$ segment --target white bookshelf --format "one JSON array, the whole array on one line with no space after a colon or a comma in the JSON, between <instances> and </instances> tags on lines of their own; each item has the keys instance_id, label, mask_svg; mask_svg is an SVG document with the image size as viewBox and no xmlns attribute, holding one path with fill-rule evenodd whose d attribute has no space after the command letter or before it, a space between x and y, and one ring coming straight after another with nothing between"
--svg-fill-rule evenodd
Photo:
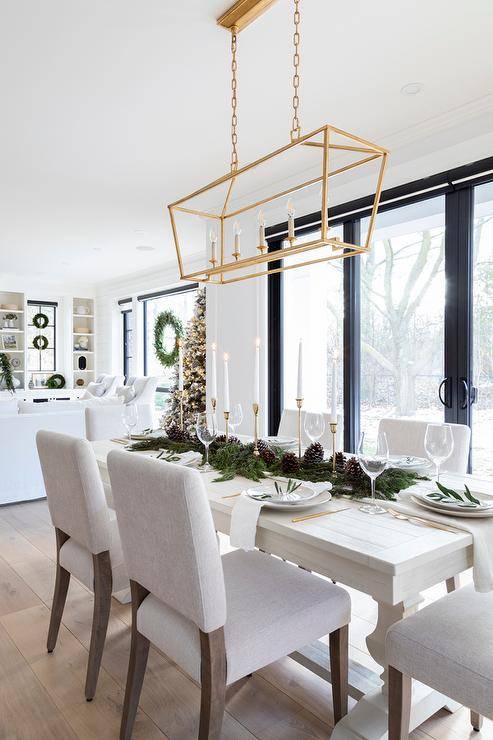
<instances>
[{"instance_id":1,"label":"white bookshelf","mask_svg":"<svg viewBox=\"0 0 493 740\"><path fill-rule=\"evenodd\" d=\"M24 390L26 386L26 298L24 293L5 291L0 291L0 352L5 352L12 360L14 377L20 382L18 390ZM13 337L15 346L10 346L9 338ZM4 345L9 341L9 346Z\"/></svg>"},{"instance_id":2,"label":"white bookshelf","mask_svg":"<svg viewBox=\"0 0 493 740\"><path fill-rule=\"evenodd\" d=\"M72 384L74 389L82 390L90 382L95 379L95 322L94 299L74 297L72 301L72 338ZM85 367L81 367L85 363Z\"/></svg>"}]
</instances>

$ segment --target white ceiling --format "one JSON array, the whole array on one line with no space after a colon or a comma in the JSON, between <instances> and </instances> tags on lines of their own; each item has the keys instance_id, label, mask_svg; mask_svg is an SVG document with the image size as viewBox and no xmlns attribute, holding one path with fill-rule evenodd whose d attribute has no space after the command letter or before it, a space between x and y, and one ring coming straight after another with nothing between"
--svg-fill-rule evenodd
<instances>
[{"instance_id":1,"label":"white ceiling","mask_svg":"<svg viewBox=\"0 0 493 740\"><path fill-rule=\"evenodd\" d=\"M227 0L43 0L1 0L0 49L1 134L0 153L0 273L25 273L98 282L162 264L174 256L164 205L227 171L229 164L229 37L214 21L228 5ZM367 0L302 0L302 124L306 132L327 121L397 149L410 143L419 153L419 138L428 136L427 122L459 119L462 134L478 135L489 129L493 87L493 2L484 0L466 4L463 0L379 0L370 4ZM292 0L281 0L239 37L239 154L243 163L280 145L288 139L291 112ZM420 95L405 97L399 91L404 84L417 81L424 84ZM155 246L155 251L137 252L136 245Z\"/></svg>"}]
</instances>

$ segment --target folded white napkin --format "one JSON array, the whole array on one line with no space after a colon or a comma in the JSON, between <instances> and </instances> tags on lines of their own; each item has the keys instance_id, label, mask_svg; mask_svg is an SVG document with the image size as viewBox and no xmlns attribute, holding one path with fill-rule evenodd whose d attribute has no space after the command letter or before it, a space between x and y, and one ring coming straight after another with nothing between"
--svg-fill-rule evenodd
<instances>
[{"instance_id":1,"label":"folded white napkin","mask_svg":"<svg viewBox=\"0 0 493 740\"><path fill-rule=\"evenodd\" d=\"M303 486L311 490L315 493L322 494L320 493L328 492L332 487L332 482L313 482L303 481Z\"/></svg>"},{"instance_id":2,"label":"folded white napkin","mask_svg":"<svg viewBox=\"0 0 493 740\"><path fill-rule=\"evenodd\" d=\"M230 531L230 544L234 547L240 548L244 550L253 550L255 545L257 522L263 502L254 500L247 496L241 495L235 503L232 511Z\"/></svg>"},{"instance_id":3,"label":"folded white napkin","mask_svg":"<svg viewBox=\"0 0 493 740\"><path fill-rule=\"evenodd\" d=\"M189 451L180 455L180 460L178 464L185 466L194 467L202 463L202 453L194 451Z\"/></svg>"},{"instance_id":4,"label":"folded white napkin","mask_svg":"<svg viewBox=\"0 0 493 740\"><path fill-rule=\"evenodd\" d=\"M435 484L420 484L399 494L398 502L391 502L392 508L411 516L417 516L460 529L470 533L473 537L473 578L476 591L484 593L493 591L493 518L471 518L453 517L436 513L419 506L410 500L414 490L435 490Z\"/></svg>"}]
</instances>

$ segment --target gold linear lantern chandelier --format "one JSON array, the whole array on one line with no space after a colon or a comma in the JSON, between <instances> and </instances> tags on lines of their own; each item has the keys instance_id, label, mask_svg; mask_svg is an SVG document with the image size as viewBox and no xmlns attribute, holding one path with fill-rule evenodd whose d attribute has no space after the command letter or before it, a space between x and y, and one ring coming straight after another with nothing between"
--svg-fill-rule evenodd
<instances>
[{"instance_id":1,"label":"gold linear lantern chandelier","mask_svg":"<svg viewBox=\"0 0 493 740\"><path fill-rule=\"evenodd\" d=\"M230 171L219 179L168 205L181 279L216 284L226 284L309 265L357 255L369 250L379 203L388 153L386 149L326 123L310 133L302 134L299 120L300 50L300 21L299 0L294 0L293 115L289 143L247 165L239 166L237 148L237 39L239 32L266 10L276 0L239 0L217 22L231 33L231 141L232 149ZM347 244L329 232L329 188L335 177L342 191L349 186L355 170L372 179L368 189L375 192L374 200L364 244ZM295 216L317 212L321 214L319 231L304 237L295 235ZM287 222L286 237L280 250L269 252L265 236L266 226ZM197 245L203 245L202 262L197 262Z\"/></svg>"}]
</instances>

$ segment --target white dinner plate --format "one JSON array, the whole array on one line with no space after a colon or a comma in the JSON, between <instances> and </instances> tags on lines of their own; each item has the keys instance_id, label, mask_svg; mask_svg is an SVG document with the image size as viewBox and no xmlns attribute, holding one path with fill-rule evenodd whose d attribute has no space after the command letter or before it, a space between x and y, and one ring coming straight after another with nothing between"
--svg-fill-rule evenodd
<instances>
[{"instance_id":1,"label":"white dinner plate","mask_svg":"<svg viewBox=\"0 0 493 740\"><path fill-rule=\"evenodd\" d=\"M458 511L452 510L446 510L442 508L437 508L434 504L430 504L412 494L411 500L418 505L433 512L446 516L469 518L488 518L493 517L493 507L487 510L481 509L473 510L462 510Z\"/></svg>"},{"instance_id":2,"label":"white dinner plate","mask_svg":"<svg viewBox=\"0 0 493 740\"><path fill-rule=\"evenodd\" d=\"M297 444L297 439L293 438L289 438L277 436L269 436L264 439L268 443L281 448L289 448Z\"/></svg>"},{"instance_id":3,"label":"white dinner plate","mask_svg":"<svg viewBox=\"0 0 493 740\"><path fill-rule=\"evenodd\" d=\"M284 500L276 496L274 489L270 487L261 486L248 489L243 493L254 500L262 502L265 507L277 509L294 509L307 508L325 503L331 499L331 494L327 491L322 492L314 491L302 485L302 486L293 493L296 498L289 500ZM258 494L262 492L270 494L273 497L269 499L258 498Z\"/></svg>"},{"instance_id":4,"label":"white dinner plate","mask_svg":"<svg viewBox=\"0 0 493 740\"><path fill-rule=\"evenodd\" d=\"M403 469L407 469L411 470L418 469L422 469L431 467L431 463L428 459L414 456L396 455L391 455L389 458L389 462L392 467L397 467Z\"/></svg>"},{"instance_id":5,"label":"white dinner plate","mask_svg":"<svg viewBox=\"0 0 493 740\"><path fill-rule=\"evenodd\" d=\"M460 512L465 511L469 511L473 512L482 511L493 509L493 501L485 501L480 498L478 494L472 493L474 497L481 501L481 505L473 505L469 506L464 504L456 503L452 501L447 502L435 500L431 497L434 493L434 491L428 491L424 492L417 492L412 495L427 504L439 509L442 509L448 511L456 511Z\"/></svg>"}]
</instances>

